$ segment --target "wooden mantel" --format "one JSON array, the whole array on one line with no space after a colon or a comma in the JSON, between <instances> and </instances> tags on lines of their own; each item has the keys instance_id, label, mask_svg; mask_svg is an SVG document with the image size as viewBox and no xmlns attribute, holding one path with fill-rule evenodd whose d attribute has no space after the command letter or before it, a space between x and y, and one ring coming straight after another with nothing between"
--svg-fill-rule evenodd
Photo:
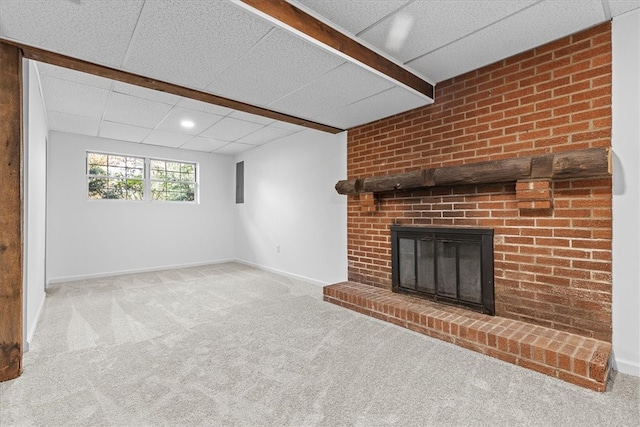
<instances>
[{"instance_id":1,"label":"wooden mantel","mask_svg":"<svg viewBox=\"0 0 640 427\"><path fill-rule=\"evenodd\" d=\"M445 167L424 169L416 171L382 176L376 176L339 181L335 186L337 193L345 195L354 195L362 193L375 193L441 186L453 186L492 183L514 182L523 180L584 178L593 177L611 176L612 172L610 148L593 148L587 149L555 153L532 157L522 157Z\"/></svg>"}]
</instances>

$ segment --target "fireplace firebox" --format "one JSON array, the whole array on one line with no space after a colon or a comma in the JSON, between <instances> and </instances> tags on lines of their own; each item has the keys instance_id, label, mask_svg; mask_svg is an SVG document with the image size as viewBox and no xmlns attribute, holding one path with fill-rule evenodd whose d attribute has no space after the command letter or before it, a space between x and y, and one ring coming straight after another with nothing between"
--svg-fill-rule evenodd
<instances>
[{"instance_id":1,"label":"fireplace firebox","mask_svg":"<svg viewBox=\"0 0 640 427\"><path fill-rule=\"evenodd\" d=\"M392 288L394 292L408 293L442 302L466 307L487 314L494 315L493 229L411 227L393 225L391 229L392 263Z\"/></svg>"}]
</instances>

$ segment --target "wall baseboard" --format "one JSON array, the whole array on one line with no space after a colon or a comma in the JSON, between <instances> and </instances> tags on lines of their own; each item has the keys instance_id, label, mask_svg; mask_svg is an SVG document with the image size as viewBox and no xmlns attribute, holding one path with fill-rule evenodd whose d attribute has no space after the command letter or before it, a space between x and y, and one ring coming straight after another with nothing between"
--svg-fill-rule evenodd
<instances>
[{"instance_id":1,"label":"wall baseboard","mask_svg":"<svg viewBox=\"0 0 640 427\"><path fill-rule=\"evenodd\" d=\"M54 284L83 280L126 275L167 270L202 266L232 262L237 261L234 259L222 259L224 260L207 261L203 262L180 264L161 266L137 269L90 274L53 278L47 280L47 286Z\"/></svg>"},{"instance_id":2,"label":"wall baseboard","mask_svg":"<svg viewBox=\"0 0 640 427\"><path fill-rule=\"evenodd\" d=\"M324 286L328 284L324 282L304 276L269 267L239 259L224 259L219 260L203 262L171 265L137 269L80 275L52 278L47 280L47 286L54 284L77 281L91 279L120 276L124 275L176 269L234 262L277 274L294 279L299 280L318 286Z\"/></svg>"},{"instance_id":3,"label":"wall baseboard","mask_svg":"<svg viewBox=\"0 0 640 427\"><path fill-rule=\"evenodd\" d=\"M235 259L234 262L256 268L262 270L278 274L283 276L302 281L318 286L323 287L327 285L328 283L314 279L308 277L287 272L282 270L276 269L262 265L239 259Z\"/></svg>"},{"instance_id":4,"label":"wall baseboard","mask_svg":"<svg viewBox=\"0 0 640 427\"><path fill-rule=\"evenodd\" d=\"M24 352L29 352L30 343L33 339L40 317L43 311L44 306L46 299L46 294L41 300L40 304L37 310L35 318L30 328L27 332L26 340L24 344Z\"/></svg>"},{"instance_id":5,"label":"wall baseboard","mask_svg":"<svg viewBox=\"0 0 640 427\"><path fill-rule=\"evenodd\" d=\"M616 358L614 353L613 364L615 370L621 373L637 377L640 377L640 366L637 361L633 361Z\"/></svg>"}]
</instances>

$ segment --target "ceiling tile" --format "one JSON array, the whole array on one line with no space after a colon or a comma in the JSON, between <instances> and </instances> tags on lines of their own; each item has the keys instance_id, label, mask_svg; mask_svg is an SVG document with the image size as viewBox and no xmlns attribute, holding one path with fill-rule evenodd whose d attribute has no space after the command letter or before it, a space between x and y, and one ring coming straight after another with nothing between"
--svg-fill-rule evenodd
<instances>
[{"instance_id":1,"label":"ceiling tile","mask_svg":"<svg viewBox=\"0 0 640 427\"><path fill-rule=\"evenodd\" d=\"M399 14L392 15L358 35L370 44L404 62L409 61L491 24L535 3L536 0L475 0L471 1L421 1L413 2L399 13L410 18L413 22L405 43L399 51L393 51L386 47L387 38ZM428 15L429 19L420 19Z\"/></svg>"},{"instance_id":2,"label":"ceiling tile","mask_svg":"<svg viewBox=\"0 0 640 427\"><path fill-rule=\"evenodd\" d=\"M231 141L235 141L265 126L254 123L228 117L226 117L221 120L202 133L200 136L209 137L222 140Z\"/></svg>"},{"instance_id":3,"label":"ceiling tile","mask_svg":"<svg viewBox=\"0 0 640 427\"><path fill-rule=\"evenodd\" d=\"M576 32L605 20L601 0L582 0L580 1L544 1L482 30L446 46L414 61L408 62L409 66L421 73L439 82L478 68Z\"/></svg>"},{"instance_id":4,"label":"ceiling tile","mask_svg":"<svg viewBox=\"0 0 640 427\"><path fill-rule=\"evenodd\" d=\"M638 8L640 8L640 0L602 0L604 1L608 1L609 6L612 16L617 16Z\"/></svg>"},{"instance_id":5,"label":"ceiling tile","mask_svg":"<svg viewBox=\"0 0 640 427\"><path fill-rule=\"evenodd\" d=\"M260 124L267 125L271 124L275 122L275 120L267 117L261 116L240 111L234 111L228 116L230 117L239 119L251 122Z\"/></svg>"},{"instance_id":6,"label":"ceiling tile","mask_svg":"<svg viewBox=\"0 0 640 427\"><path fill-rule=\"evenodd\" d=\"M223 96L257 105L266 105L310 82L343 63L344 59L332 54L296 36L280 30L274 30L262 40L246 55L232 65L206 89L211 92Z\"/></svg>"},{"instance_id":7,"label":"ceiling tile","mask_svg":"<svg viewBox=\"0 0 640 427\"><path fill-rule=\"evenodd\" d=\"M88 117L101 118L109 95L109 91L102 89L46 76L42 76L41 79L42 88L47 109L52 111L63 112L69 114Z\"/></svg>"},{"instance_id":8,"label":"ceiling tile","mask_svg":"<svg viewBox=\"0 0 640 427\"><path fill-rule=\"evenodd\" d=\"M139 143L151 132L151 129L134 126L126 124L118 123L107 121L103 121L100 126L99 135L100 137Z\"/></svg>"},{"instance_id":9,"label":"ceiling tile","mask_svg":"<svg viewBox=\"0 0 640 427\"><path fill-rule=\"evenodd\" d=\"M305 127L291 123L279 121L276 121L269 126L277 128L291 130L297 132L302 131L307 129L309 128Z\"/></svg>"},{"instance_id":10,"label":"ceiling tile","mask_svg":"<svg viewBox=\"0 0 640 427\"><path fill-rule=\"evenodd\" d=\"M153 130L141 143L147 144L164 146L169 147L178 147L182 145L192 138L192 136L187 134L171 132L159 130Z\"/></svg>"},{"instance_id":11,"label":"ceiling tile","mask_svg":"<svg viewBox=\"0 0 640 427\"><path fill-rule=\"evenodd\" d=\"M221 120L224 116L215 115L199 111L182 108L178 107L174 107L171 111L158 126L157 129L173 132L190 134L191 135L197 135L208 128L215 123ZM189 120L193 122L195 126L192 128L185 128L180 124L184 120Z\"/></svg>"},{"instance_id":12,"label":"ceiling tile","mask_svg":"<svg viewBox=\"0 0 640 427\"><path fill-rule=\"evenodd\" d=\"M219 149L218 149L213 152L217 154L221 154L234 155L246 151L255 147L254 145L239 143L232 142Z\"/></svg>"},{"instance_id":13,"label":"ceiling tile","mask_svg":"<svg viewBox=\"0 0 640 427\"><path fill-rule=\"evenodd\" d=\"M141 98L148 100L164 103L173 106L180 100L179 96L164 92L150 89L143 87L115 81L113 84L113 90L116 92Z\"/></svg>"},{"instance_id":14,"label":"ceiling tile","mask_svg":"<svg viewBox=\"0 0 640 427\"><path fill-rule=\"evenodd\" d=\"M424 98L419 96L408 90L397 87L388 90L325 114L316 118L317 121L324 123L332 123L336 126L346 129L367 123L412 109L432 103Z\"/></svg>"},{"instance_id":15,"label":"ceiling tile","mask_svg":"<svg viewBox=\"0 0 640 427\"><path fill-rule=\"evenodd\" d=\"M144 75L171 82L178 82L184 86L201 89L207 86L224 70L244 54L271 29L272 25L231 3L226 1L146 1L124 65L126 69Z\"/></svg>"},{"instance_id":16,"label":"ceiling tile","mask_svg":"<svg viewBox=\"0 0 640 427\"><path fill-rule=\"evenodd\" d=\"M217 149L229 144L229 141L220 141L208 138L200 137L195 137L179 147L182 149L186 149L200 151L211 152Z\"/></svg>"},{"instance_id":17,"label":"ceiling tile","mask_svg":"<svg viewBox=\"0 0 640 427\"><path fill-rule=\"evenodd\" d=\"M166 104L112 92L105 111L104 119L106 120L139 126L139 127L154 128L168 114L172 107Z\"/></svg>"},{"instance_id":18,"label":"ceiling tile","mask_svg":"<svg viewBox=\"0 0 640 427\"><path fill-rule=\"evenodd\" d=\"M48 111L47 113L49 128L50 131L57 131L92 136L98 136L98 132L100 121L100 119L66 114L53 111Z\"/></svg>"},{"instance_id":19,"label":"ceiling tile","mask_svg":"<svg viewBox=\"0 0 640 427\"><path fill-rule=\"evenodd\" d=\"M1 0L0 5L0 26L3 36L70 56L114 67L121 66L144 2L143 0L119 0L101 1Z\"/></svg>"},{"instance_id":20,"label":"ceiling tile","mask_svg":"<svg viewBox=\"0 0 640 427\"><path fill-rule=\"evenodd\" d=\"M36 66L40 75L42 76L46 76L68 81L98 88L107 90L111 89L113 81L112 80L89 74L77 71L40 62L36 62Z\"/></svg>"},{"instance_id":21,"label":"ceiling tile","mask_svg":"<svg viewBox=\"0 0 640 427\"><path fill-rule=\"evenodd\" d=\"M311 118L352 103L388 89L395 85L391 82L369 71L350 63L346 63L329 72L310 84L280 99L269 106L275 109L298 117Z\"/></svg>"},{"instance_id":22,"label":"ceiling tile","mask_svg":"<svg viewBox=\"0 0 640 427\"><path fill-rule=\"evenodd\" d=\"M371 0L351 0L347 1L325 0L298 0L293 3L298 3L310 10L331 21L352 34L357 34L373 24L407 4L411 0L394 0L376 1L373 5Z\"/></svg>"},{"instance_id":23,"label":"ceiling tile","mask_svg":"<svg viewBox=\"0 0 640 427\"><path fill-rule=\"evenodd\" d=\"M235 110L229 108L213 104L207 103L192 99L188 98L181 98L176 105L176 106L190 109L204 112L217 115L224 116L229 114Z\"/></svg>"},{"instance_id":24,"label":"ceiling tile","mask_svg":"<svg viewBox=\"0 0 640 427\"><path fill-rule=\"evenodd\" d=\"M296 133L296 131L283 129L271 126L267 126L252 133L238 140L238 142L255 145L261 145L292 134Z\"/></svg>"}]
</instances>

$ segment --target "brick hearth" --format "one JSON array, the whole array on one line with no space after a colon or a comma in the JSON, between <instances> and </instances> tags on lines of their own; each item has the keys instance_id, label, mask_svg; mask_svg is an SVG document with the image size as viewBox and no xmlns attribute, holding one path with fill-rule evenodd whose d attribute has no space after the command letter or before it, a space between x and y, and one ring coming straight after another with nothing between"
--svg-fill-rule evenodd
<instances>
[{"instance_id":1,"label":"brick hearth","mask_svg":"<svg viewBox=\"0 0 640 427\"><path fill-rule=\"evenodd\" d=\"M388 290L352 282L344 282L324 287L324 300L338 305L409 329L442 340L584 387L597 391L605 391L609 372L609 361L611 353L611 344L606 342L515 320L482 314L392 292Z\"/></svg>"}]
</instances>

